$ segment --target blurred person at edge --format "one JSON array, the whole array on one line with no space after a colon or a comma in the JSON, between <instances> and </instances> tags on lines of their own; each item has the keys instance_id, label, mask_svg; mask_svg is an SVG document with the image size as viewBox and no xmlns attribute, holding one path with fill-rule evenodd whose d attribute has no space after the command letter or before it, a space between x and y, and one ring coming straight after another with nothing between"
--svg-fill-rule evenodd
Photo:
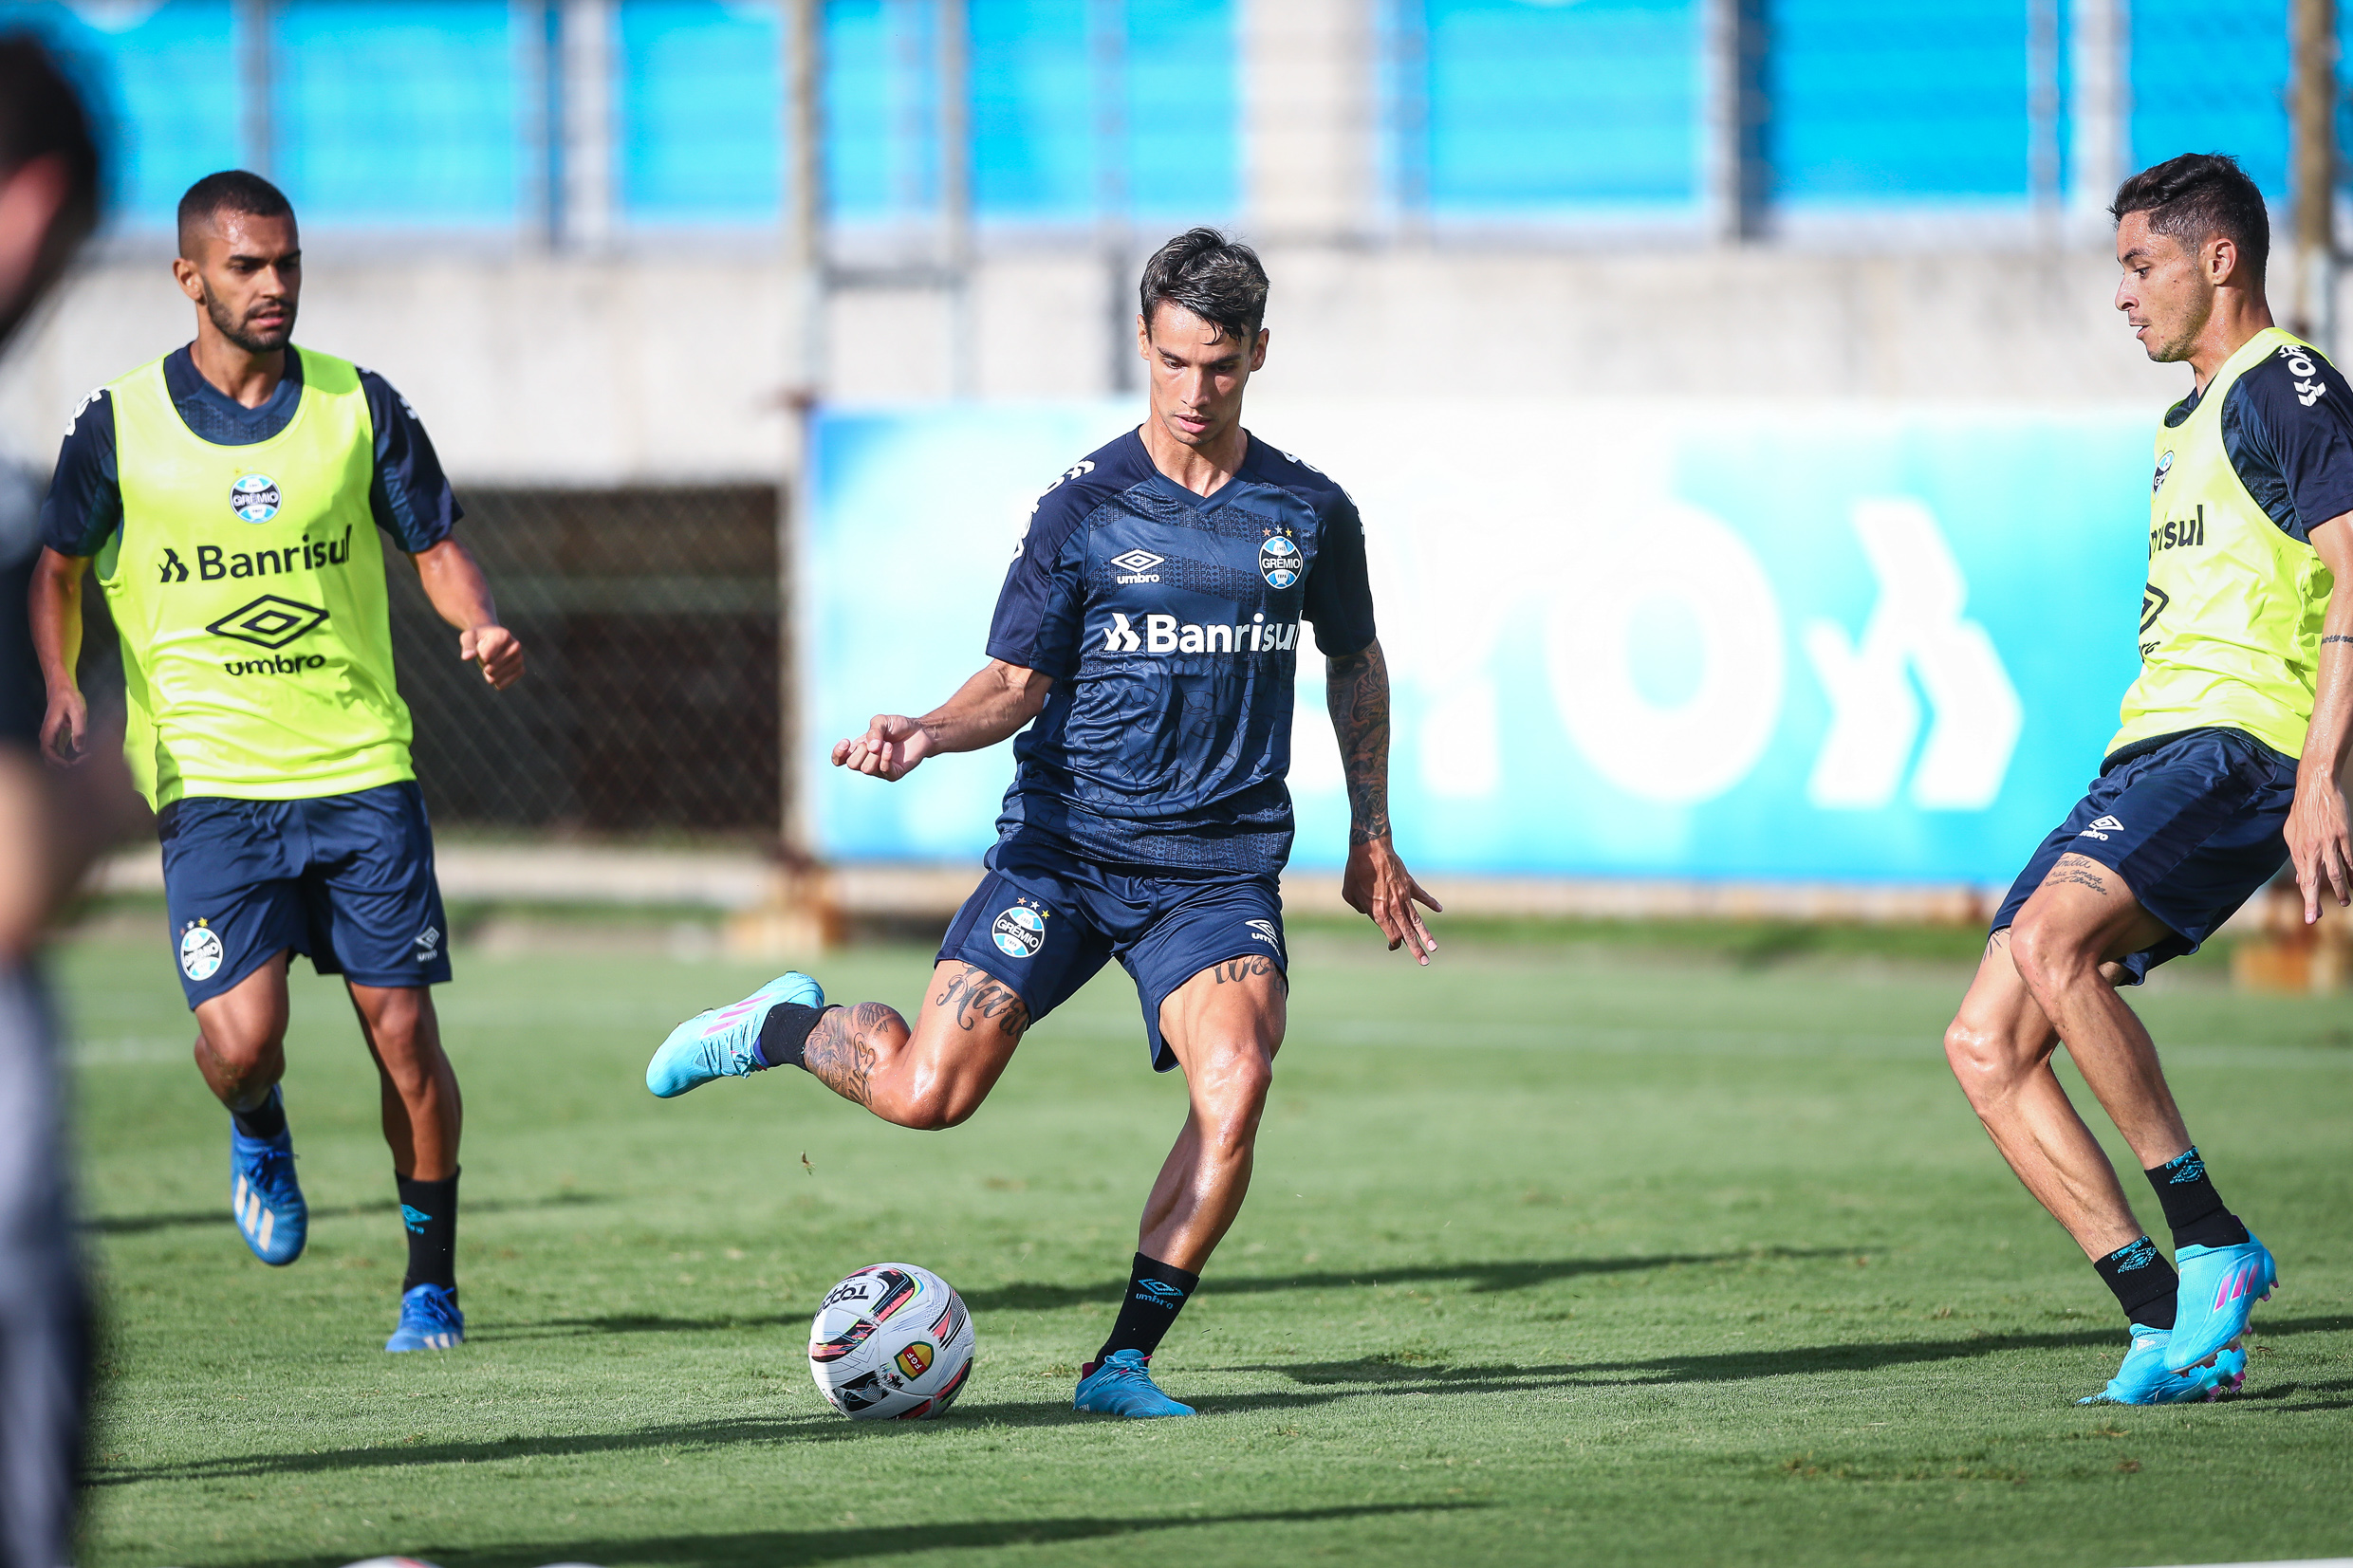
<instances>
[{"instance_id":1,"label":"blurred person at edge","mask_svg":"<svg viewBox=\"0 0 2353 1568\"><path fill-rule=\"evenodd\" d=\"M43 768L36 753L46 697L26 618L30 568L37 554L34 492L20 476L0 474L0 1125L11 1130L0 1142L0 1568L55 1568L68 1560L87 1372L88 1321L66 1188L63 1105L52 1019L33 958L47 916L101 847L136 830L146 815L115 747L110 765L66 776ZM23 35L0 36L0 346L5 346L95 225L99 209L99 157L88 117L72 87L41 45Z\"/></svg>"}]
</instances>

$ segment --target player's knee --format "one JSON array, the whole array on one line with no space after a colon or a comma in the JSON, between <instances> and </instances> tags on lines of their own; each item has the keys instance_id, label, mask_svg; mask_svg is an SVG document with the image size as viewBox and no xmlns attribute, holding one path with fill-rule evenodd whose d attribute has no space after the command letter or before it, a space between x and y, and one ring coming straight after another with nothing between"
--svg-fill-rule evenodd
<instances>
[{"instance_id":1,"label":"player's knee","mask_svg":"<svg viewBox=\"0 0 2353 1568\"><path fill-rule=\"evenodd\" d=\"M1944 1048L1949 1066L1971 1098L2008 1080L2014 1060L2005 1032L1987 1027L1964 1014L1955 1017L1944 1033Z\"/></svg>"},{"instance_id":2,"label":"player's knee","mask_svg":"<svg viewBox=\"0 0 2353 1568\"><path fill-rule=\"evenodd\" d=\"M1200 1097L1204 1131L1215 1143L1232 1150L1247 1148L1252 1140L1273 1080L1271 1063L1261 1055L1252 1051L1229 1060L1211 1079Z\"/></svg>"},{"instance_id":3,"label":"player's knee","mask_svg":"<svg viewBox=\"0 0 2353 1568\"><path fill-rule=\"evenodd\" d=\"M2081 933L2030 908L2011 926L2011 957L2021 980L2039 996L2047 995L2096 970L2096 955L2085 946Z\"/></svg>"},{"instance_id":4,"label":"player's knee","mask_svg":"<svg viewBox=\"0 0 2353 1568\"><path fill-rule=\"evenodd\" d=\"M274 1083L283 1073L283 1040L276 1034L245 1034L199 1029L197 1047L199 1061L208 1056L221 1073L235 1086Z\"/></svg>"}]
</instances>

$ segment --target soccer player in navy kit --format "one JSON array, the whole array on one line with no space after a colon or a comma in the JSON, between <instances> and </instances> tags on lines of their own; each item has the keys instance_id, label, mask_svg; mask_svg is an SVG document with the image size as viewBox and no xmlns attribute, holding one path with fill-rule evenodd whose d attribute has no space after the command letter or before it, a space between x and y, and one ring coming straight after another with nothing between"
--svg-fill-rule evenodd
<instances>
[{"instance_id":1,"label":"soccer player in navy kit","mask_svg":"<svg viewBox=\"0 0 2353 1568\"><path fill-rule=\"evenodd\" d=\"M978 1109L1027 1030L1115 957L1136 979L1155 1070L1185 1069L1192 1110L1145 1205L1131 1281L1111 1335L1078 1384L1075 1408L1138 1417L1192 1414L1153 1385L1147 1363L1240 1208L1250 1180L1255 1134L1284 1031L1287 967L1278 876L1292 845L1287 774L1302 621L1315 629L1353 815L1343 895L1425 965L1435 946L1413 902L1438 909L1394 853L1386 806L1389 685L1375 630L1361 523L1346 493L1316 470L1253 438L1239 422L1248 378L1265 362L1267 278L1254 253L1204 228L1164 245L1142 274L1138 345L1152 373L1148 420L1065 471L1038 502L1000 594L984 669L921 719L887 713L832 749L835 765L895 781L936 753L977 750L1023 730L986 876L951 925L916 1024L881 1003L828 1007L815 980L795 972L676 1028L648 1065L648 1088L666 1098L719 1078L791 1063L891 1122L927 1130L957 1125Z\"/></svg>"}]
</instances>

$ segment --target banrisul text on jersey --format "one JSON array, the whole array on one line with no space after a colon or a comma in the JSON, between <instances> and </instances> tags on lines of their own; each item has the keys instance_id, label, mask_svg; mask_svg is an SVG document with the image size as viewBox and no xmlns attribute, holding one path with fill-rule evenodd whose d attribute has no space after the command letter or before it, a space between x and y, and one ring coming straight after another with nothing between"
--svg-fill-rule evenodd
<instances>
[{"instance_id":1,"label":"banrisul text on jersey","mask_svg":"<svg viewBox=\"0 0 2353 1568\"><path fill-rule=\"evenodd\" d=\"M1184 875L1264 874L1285 863L1293 819L1286 782L1302 626L1311 624L1323 655L1355 654L1375 636L1361 524L1344 491L1314 470L1254 438L1235 476L1209 497L1196 495L1160 474L1133 432L1078 463L1040 499L1009 572L991 629L989 655L1051 675L1055 684L1038 719L1014 741L1018 766L998 823L1001 841L1035 837L1101 863Z\"/></svg>"}]
</instances>

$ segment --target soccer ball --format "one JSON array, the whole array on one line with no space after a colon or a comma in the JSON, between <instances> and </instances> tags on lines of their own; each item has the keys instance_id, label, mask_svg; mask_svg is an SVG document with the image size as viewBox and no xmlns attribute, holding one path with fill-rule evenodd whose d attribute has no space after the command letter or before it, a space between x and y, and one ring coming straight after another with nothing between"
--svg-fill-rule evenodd
<instances>
[{"instance_id":1,"label":"soccer ball","mask_svg":"<svg viewBox=\"0 0 2353 1568\"><path fill-rule=\"evenodd\" d=\"M884 1262L848 1275L827 1293L812 1325L808 1357L815 1385L830 1406L851 1419L920 1419L943 1413L963 1391L974 1361L975 1337L967 1309L957 1293L936 1275L911 1264Z\"/></svg>"}]
</instances>

